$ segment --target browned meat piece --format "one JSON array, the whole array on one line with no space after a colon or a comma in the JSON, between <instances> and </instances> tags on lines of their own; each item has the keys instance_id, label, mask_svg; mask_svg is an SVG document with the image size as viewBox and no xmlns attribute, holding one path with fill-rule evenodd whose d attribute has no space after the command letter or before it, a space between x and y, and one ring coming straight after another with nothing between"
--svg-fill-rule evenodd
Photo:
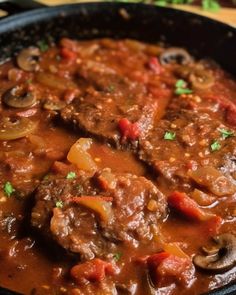
<instances>
[{"instance_id":1,"label":"browned meat piece","mask_svg":"<svg viewBox=\"0 0 236 295\"><path fill-rule=\"evenodd\" d=\"M121 135L119 128L119 122L122 118L126 118L132 123L137 123L139 127L139 136L142 137L146 132L152 128L157 111L160 107L156 98L153 98L151 94L148 94L147 88L142 84L136 81L132 81L126 77L122 76L113 69L101 63L92 61L82 64L78 72L78 82L83 81L89 85L83 96L75 100L69 105L61 111L61 117L66 123L73 124L76 129L80 129L114 145L117 147L121 147ZM132 146L137 146L137 140L133 140ZM128 141L123 141L122 145L127 145Z\"/></svg>"},{"instance_id":2,"label":"browned meat piece","mask_svg":"<svg viewBox=\"0 0 236 295\"><path fill-rule=\"evenodd\" d=\"M216 118L216 114L212 114L202 111L195 110L191 111L186 109L169 109L164 118L158 122L157 126L152 130L148 134L145 138L140 140L139 145L139 155L140 159L148 163L157 173L173 183L185 185L187 189L189 181L188 171L197 169L198 166L211 166L223 171L225 173L223 167L226 165L232 165L232 176L234 172L232 161L226 163L226 158L234 159L236 152L236 142L235 137L231 136L225 139L222 135L222 130L230 130ZM229 168L226 174L230 172Z\"/></svg>"},{"instance_id":3,"label":"browned meat piece","mask_svg":"<svg viewBox=\"0 0 236 295\"><path fill-rule=\"evenodd\" d=\"M138 177L131 174L112 174L109 169L105 169L91 177L82 172L74 179L67 179L56 176L42 182L36 193L36 204L32 212L32 225L37 228L49 237L52 236L54 240L65 249L75 253L80 253L83 259L90 259L96 256L102 256L106 253L111 253L115 248L117 244L123 243L130 247L135 247L143 243L150 241L157 230L157 226L161 218L165 216L166 212L166 204L165 197L150 181L143 177Z\"/></svg>"}]
</instances>

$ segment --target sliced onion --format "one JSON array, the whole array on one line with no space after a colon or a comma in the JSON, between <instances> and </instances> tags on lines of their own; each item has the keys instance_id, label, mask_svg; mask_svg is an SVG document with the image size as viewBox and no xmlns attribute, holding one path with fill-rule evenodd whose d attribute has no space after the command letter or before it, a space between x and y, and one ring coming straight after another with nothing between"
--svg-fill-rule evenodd
<instances>
[{"instance_id":1,"label":"sliced onion","mask_svg":"<svg viewBox=\"0 0 236 295\"><path fill-rule=\"evenodd\" d=\"M56 88L62 90L66 90L69 88L71 89L76 88L76 85L71 81L62 77L60 77L51 73L42 72L38 72L40 73L37 73L36 78L37 82L38 82L44 85L52 88Z\"/></svg>"},{"instance_id":2,"label":"sliced onion","mask_svg":"<svg viewBox=\"0 0 236 295\"><path fill-rule=\"evenodd\" d=\"M72 198L72 201L89 209L95 212L99 216L102 221L106 223L106 224L110 222L112 218L112 212L111 203L103 200L103 198L98 196L82 196L80 197L76 197Z\"/></svg>"},{"instance_id":3,"label":"sliced onion","mask_svg":"<svg viewBox=\"0 0 236 295\"><path fill-rule=\"evenodd\" d=\"M218 196L221 196L230 195L236 192L236 187L231 180L218 170L213 167L207 166L203 167L201 167L194 171L191 171L189 174L192 179L201 186L206 187L209 191Z\"/></svg>"},{"instance_id":4,"label":"sliced onion","mask_svg":"<svg viewBox=\"0 0 236 295\"><path fill-rule=\"evenodd\" d=\"M35 130L37 126L37 122L31 121L30 119L22 117L18 118L14 118L6 117L0 121L0 140L12 140L24 137L30 134Z\"/></svg>"},{"instance_id":5,"label":"sliced onion","mask_svg":"<svg viewBox=\"0 0 236 295\"><path fill-rule=\"evenodd\" d=\"M97 166L93 160L92 157L87 150L89 149L92 143L92 139L88 138L81 138L74 144L73 144L67 156L67 158L70 163L76 164L79 169L87 171L92 171L97 170Z\"/></svg>"}]
</instances>

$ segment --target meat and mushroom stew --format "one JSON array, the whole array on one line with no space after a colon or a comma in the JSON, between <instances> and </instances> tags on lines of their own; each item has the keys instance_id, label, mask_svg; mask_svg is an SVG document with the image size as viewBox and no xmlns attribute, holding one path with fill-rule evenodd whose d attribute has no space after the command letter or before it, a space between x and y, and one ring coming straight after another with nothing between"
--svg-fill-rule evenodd
<instances>
[{"instance_id":1,"label":"meat and mushroom stew","mask_svg":"<svg viewBox=\"0 0 236 295\"><path fill-rule=\"evenodd\" d=\"M24 294L40 295L49 294L151 295L156 294L200 294L234 281L236 277L236 106L235 100L236 81L211 60L195 60L185 49L144 43L133 40L119 40L103 39L88 41L77 41L64 38L56 45L42 42L18 53L16 57L0 66L1 117L0 122L0 167L1 181L0 204L0 261L0 285Z\"/></svg>"}]
</instances>

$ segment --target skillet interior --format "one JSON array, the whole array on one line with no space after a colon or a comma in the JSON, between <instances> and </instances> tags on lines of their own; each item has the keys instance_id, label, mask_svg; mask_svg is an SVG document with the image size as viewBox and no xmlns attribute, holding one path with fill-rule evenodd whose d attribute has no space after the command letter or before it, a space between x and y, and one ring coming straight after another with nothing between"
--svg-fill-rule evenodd
<instances>
[{"instance_id":1,"label":"skillet interior","mask_svg":"<svg viewBox=\"0 0 236 295\"><path fill-rule=\"evenodd\" d=\"M88 39L100 37L114 37L121 38L128 37L150 42L160 40L168 44L187 48L194 56L209 56L217 61L225 69L236 75L236 29L227 25L193 14L167 8L147 6L140 4L91 3L89 4L69 5L50 8L44 8L9 17L0 21L0 26L1 62L13 55L22 48L33 44L42 39L57 39L67 36L73 38ZM232 285L208 294L235 294L236 290L236 285ZM17 294L1 289L0 294Z\"/></svg>"}]
</instances>

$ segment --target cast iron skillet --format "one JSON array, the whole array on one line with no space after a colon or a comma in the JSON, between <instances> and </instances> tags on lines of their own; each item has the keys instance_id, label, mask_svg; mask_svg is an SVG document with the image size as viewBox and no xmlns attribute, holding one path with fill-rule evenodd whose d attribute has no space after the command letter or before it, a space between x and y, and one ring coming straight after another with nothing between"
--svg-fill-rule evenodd
<instances>
[{"instance_id":1,"label":"cast iron skillet","mask_svg":"<svg viewBox=\"0 0 236 295\"><path fill-rule=\"evenodd\" d=\"M168 8L158 7L140 4L127 4L107 3L87 3L61 6L50 8L43 8L18 14L6 18L0 21L0 41L1 51L0 62L16 53L23 47L35 44L38 40L44 40L48 41L53 40L57 41L61 37L69 36L73 38L88 39L102 37L108 37L121 38L128 37L150 42L155 41L163 41L168 44L187 48L191 53L197 57L210 57L217 61L226 70L236 75L236 28L194 14ZM236 284L231 284L212 292L207 295L231 295L236 294ZM0 294L5 295L11 295L18 294L5 289L0 289Z\"/></svg>"}]
</instances>

